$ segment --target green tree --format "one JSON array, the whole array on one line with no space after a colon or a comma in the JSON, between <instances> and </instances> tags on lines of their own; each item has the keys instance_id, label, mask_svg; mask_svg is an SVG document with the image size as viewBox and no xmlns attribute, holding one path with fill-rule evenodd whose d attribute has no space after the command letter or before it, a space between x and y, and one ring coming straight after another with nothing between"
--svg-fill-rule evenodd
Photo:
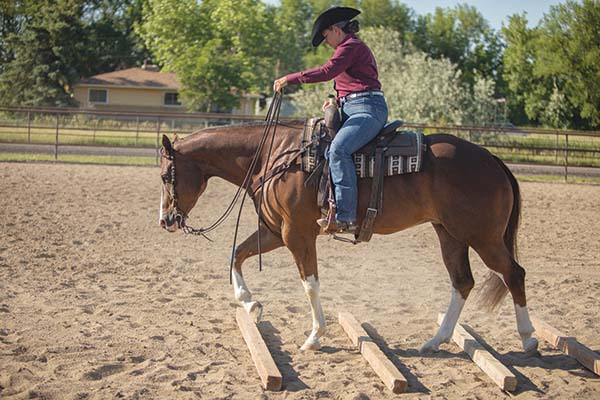
<instances>
[{"instance_id":1,"label":"green tree","mask_svg":"<svg viewBox=\"0 0 600 400\"><path fill-rule=\"evenodd\" d=\"M69 91L73 83L81 77L109 71L141 63L146 53L133 32L133 24L140 16L142 0L8 0L0 4L0 29L2 33L0 40L0 91L2 104L46 106L73 105Z\"/></svg>"},{"instance_id":2,"label":"green tree","mask_svg":"<svg viewBox=\"0 0 600 400\"><path fill-rule=\"evenodd\" d=\"M562 4L551 7L550 12L546 15L540 28L540 37L537 50L537 61L534 68L535 75L552 81L553 86L548 92L546 98L555 97L562 93L575 110L578 121L573 121L575 126L596 128L600 126L600 1L594 0L584 0L580 2L570 0Z\"/></svg>"},{"instance_id":3,"label":"green tree","mask_svg":"<svg viewBox=\"0 0 600 400\"><path fill-rule=\"evenodd\" d=\"M84 4L83 22L85 26L85 37L87 52L82 56L80 72L81 76L88 76L136 65L140 65L149 54L138 35L134 31L134 25L141 22L143 0L86 0Z\"/></svg>"},{"instance_id":4,"label":"green tree","mask_svg":"<svg viewBox=\"0 0 600 400\"><path fill-rule=\"evenodd\" d=\"M561 127L596 128L600 127L600 30L600 1L586 0L580 3L572 1L553 7L536 28L528 28L525 16L514 15L510 18L508 27L502 29L507 46L503 56L505 75L509 92L509 104L513 118L525 115L519 122L541 123L548 126Z\"/></svg>"},{"instance_id":5,"label":"green tree","mask_svg":"<svg viewBox=\"0 0 600 400\"><path fill-rule=\"evenodd\" d=\"M536 42L539 34L537 28L527 28L528 21L525 13L509 16L508 25L502 28L502 34L506 44L506 48L503 54L503 60L504 78L507 83L507 89L508 93L507 100L511 120L518 124L524 124L537 116L530 104L538 102L532 98L533 93L540 90L544 85L535 79L533 71L536 58Z\"/></svg>"},{"instance_id":6,"label":"green tree","mask_svg":"<svg viewBox=\"0 0 600 400\"><path fill-rule=\"evenodd\" d=\"M25 1L20 9L23 25L19 32L10 33L6 38L7 52L15 55L4 65L0 81L0 102L5 105L47 105L54 106L73 105L68 91L69 86L78 76L77 69L83 45L80 39L84 31L81 22L82 8L80 2L73 0L62 0L58 1L45 0L41 1Z\"/></svg>"},{"instance_id":7,"label":"green tree","mask_svg":"<svg viewBox=\"0 0 600 400\"><path fill-rule=\"evenodd\" d=\"M255 0L206 0L199 3L195 0L149 0L144 8L143 22L138 27L138 31L157 60L165 69L176 72L183 85L182 95L186 104L194 109L229 109L239 103L239 95L246 91L266 90L274 79L279 52L273 52L280 31L272 27L273 13L262 2Z\"/></svg>"},{"instance_id":8,"label":"green tree","mask_svg":"<svg viewBox=\"0 0 600 400\"><path fill-rule=\"evenodd\" d=\"M0 73L2 73L5 64L14 59L14 51L11 47L9 42L9 37L19 34L22 28L22 23L21 12L19 11L23 6L20 1L6 1L1 3L0 4Z\"/></svg>"},{"instance_id":9,"label":"green tree","mask_svg":"<svg viewBox=\"0 0 600 400\"><path fill-rule=\"evenodd\" d=\"M447 58L458 66L462 73L463 79L471 85L474 84L476 76L497 80L501 62L502 45L498 34L494 31L476 8L465 4L460 4L452 8L444 8L438 7L433 14L418 17L416 22L412 41L415 46L434 58Z\"/></svg>"},{"instance_id":10,"label":"green tree","mask_svg":"<svg viewBox=\"0 0 600 400\"><path fill-rule=\"evenodd\" d=\"M303 57L311 46L310 34L312 27L312 13L310 5L307 0L281 0L281 5L275 10L276 16L275 20L279 31L277 45L272 49L278 53L275 75L277 77L290 72L299 70L304 68Z\"/></svg>"},{"instance_id":11,"label":"green tree","mask_svg":"<svg viewBox=\"0 0 600 400\"><path fill-rule=\"evenodd\" d=\"M360 18L362 26L367 27L385 27L393 30L399 33L402 44L407 42L410 34L414 29L414 11L406 5L395 0L361 0L360 5L362 13Z\"/></svg>"}]
</instances>

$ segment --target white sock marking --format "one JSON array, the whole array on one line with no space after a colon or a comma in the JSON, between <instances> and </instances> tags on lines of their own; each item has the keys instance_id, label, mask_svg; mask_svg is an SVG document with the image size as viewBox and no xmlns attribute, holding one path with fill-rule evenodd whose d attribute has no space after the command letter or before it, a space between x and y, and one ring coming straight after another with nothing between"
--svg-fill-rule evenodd
<instances>
[{"instance_id":1,"label":"white sock marking","mask_svg":"<svg viewBox=\"0 0 600 400\"><path fill-rule=\"evenodd\" d=\"M243 278L241 274L234 269L233 272L233 282L235 298L242 303L246 303L251 301L251 294L247 287Z\"/></svg>"},{"instance_id":2,"label":"white sock marking","mask_svg":"<svg viewBox=\"0 0 600 400\"><path fill-rule=\"evenodd\" d=\"M319 292L320 284L312 274L302 282L306 293L310 301L313 320L313 328L311 333L311 337L316 337L321 336L324 332L326 325L325 317L320 302Z\"/></svg>"},{"instance_id":3,"label":"white sock marking","mask_svg":"<svg viewBox=\"0 0 600 400\"><path fill-rule=\"evenodd\" d=\"M466 301L457 290L453 286L450 304L446 313L443 321L436 335L438 337L444 341L451 337L462 310Z\"/></svg>"},{"instance_id":4,"label":"white sock marking","mask_svg":"<svg viewBox=\"0 0 600 400\"><path fill-rule=\"evenodd\" d=\"M528 314L528 310L527 306L522 307L515 303L514 305L517 323L517 328L520 335L523 339L529 338L534 331L534 328L532 324Z\"/></svg>"},{"instance_id":5,"label":"white sock marking","mask_svg":"<svg viewBox=\"0 0 600 400\"><path fill-rule=\"evenodd\" d=\"M160 199L159 216L159 225L160 225L163 218L163 191L161 187L160 195Z\"/></svg>"}]
</instances>

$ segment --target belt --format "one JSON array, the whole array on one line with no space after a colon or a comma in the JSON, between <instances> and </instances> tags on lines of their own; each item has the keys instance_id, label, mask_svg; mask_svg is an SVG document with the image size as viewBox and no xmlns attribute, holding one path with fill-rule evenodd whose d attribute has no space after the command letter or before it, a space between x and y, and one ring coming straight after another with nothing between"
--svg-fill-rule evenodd
<instances>
[{"instance_id":1,"label":"belt","mask_svg":"<svg viewBox=\"0 0 600 400\"><path fill-rule=\"evenodd\" d=\"M368 90L370 91L356 92L352 93L346 96L340 98L340 104L343 104L348 101L356 98L368 96L384 96L384 95L383 91L379 90Z\"/></svg>"}]
</instances>

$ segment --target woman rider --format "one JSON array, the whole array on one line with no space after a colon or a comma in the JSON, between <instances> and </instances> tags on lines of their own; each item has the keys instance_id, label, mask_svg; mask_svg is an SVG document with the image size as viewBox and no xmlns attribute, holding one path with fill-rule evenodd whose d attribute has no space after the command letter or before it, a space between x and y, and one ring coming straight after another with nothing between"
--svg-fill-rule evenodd
<instances>
[{"instance_id":1,"label":"woman rider","mask_svg":"<svg viewBox=\"0 0 600 400\"><path fill-rule=\"evenodd\" d=\"M274 90L279 91L287 85L322 82L334 79L334 88L337 92L337 100L342 112L342 126L331 143L328 154L331 175L333 180L337 211L335 226L328 225L327 231L353 233L356 229L356 213L358 192L357 187L357 177L352 154L373 139L383 127L387 119L388 111L378 77L378 71L375 59L370 49L355 34L358 30L358 21L352 21L361 11L348 7L333 7L320 14L313 25L312 34L312 46L317 47L323 40L336 51L324 65L304 71L289 74L274 81Z\"/></svg>"}]
</instances>

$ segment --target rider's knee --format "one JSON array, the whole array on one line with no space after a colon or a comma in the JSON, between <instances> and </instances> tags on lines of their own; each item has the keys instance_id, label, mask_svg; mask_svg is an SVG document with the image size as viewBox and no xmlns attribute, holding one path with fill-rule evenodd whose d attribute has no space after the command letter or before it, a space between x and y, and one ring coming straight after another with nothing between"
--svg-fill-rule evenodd
<instances>
[{"instance_id":1,"label":"rider's knee","mask_svg":"<svg viewBox=\"0 0 600 400\"><path fill-rule=\"evenodd\" d=\"M333 161L343 159L350 157L351 154L342 146L338 144L334 142L331 143L329 150L329 157L330 161Z\"/></svg>"}]
</instances>

